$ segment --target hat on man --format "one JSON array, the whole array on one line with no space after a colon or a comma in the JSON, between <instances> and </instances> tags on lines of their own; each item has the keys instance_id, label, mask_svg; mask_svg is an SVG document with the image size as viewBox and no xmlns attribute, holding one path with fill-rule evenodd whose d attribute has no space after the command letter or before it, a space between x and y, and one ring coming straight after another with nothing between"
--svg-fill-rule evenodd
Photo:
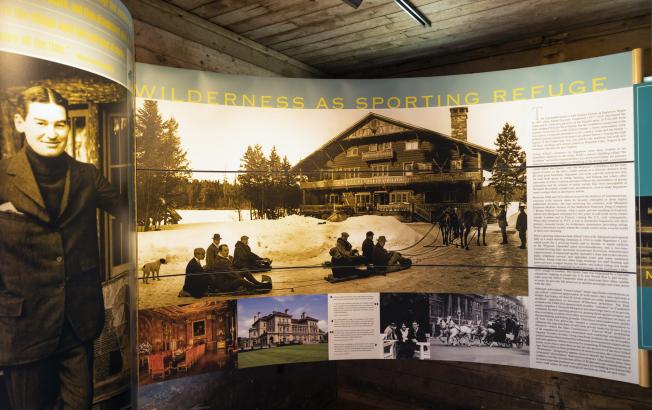
<instances>
[{"instance_id":1,"label":"hat on man","mask_svg":"<svg viewBox=\"0 0 652 410\"><path fill-rule=\"evenodd\" d=\"M384 236L379 236L377 240L380 242L380 241L385 242L386 242L386 237Z\"/></svg>"},{"instance_id":2,"label":"hat on man","mask_svg":"<svg viewBox=\"0 0 652 410\"><path fill-rule=\"evenodd\" d=\"M241 236L240 240L242 241L250 239L249 238L249 237L245 235Z\"/></svg>"},{"instance_id":3,"label":"hat on man","mask_svg":"<svg viewBox=\"0 0 652 410\"><path fill-rule=\"evenodd\" d=\"M349 234L346 232L342 232L341 235L342 237L347 238L349 237Z\"/></svg>"},{"instance_id":4,"label":"hat on man","mask_svg":"<svg viewBox=\"0 0 652 410\"><path fill-rule=\"evenodd\" d=\"M220 235L216 233L216 234L213 235L212 239L221 239L221 236Z\"/></svg>"}]
</instances>

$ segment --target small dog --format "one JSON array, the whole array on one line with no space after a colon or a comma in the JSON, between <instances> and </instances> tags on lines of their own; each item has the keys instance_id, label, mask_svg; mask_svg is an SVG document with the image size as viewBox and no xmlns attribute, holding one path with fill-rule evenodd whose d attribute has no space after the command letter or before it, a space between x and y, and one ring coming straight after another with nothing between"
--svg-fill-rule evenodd
<instances>
[{"instance_id":1,"label":"small dog","mask_svg":"<svg viewBox=\"0 0 652 410\"><path fill-rule=\"evenodd\" d=\"M143 273L143 283L146 284L148 283L147 280L150 275L153 280L160 280L159 275L160 268L161 264L167 264L166 259L162 258L152 262L147 263L142 267Z\"/></svg>"}]
</instances>

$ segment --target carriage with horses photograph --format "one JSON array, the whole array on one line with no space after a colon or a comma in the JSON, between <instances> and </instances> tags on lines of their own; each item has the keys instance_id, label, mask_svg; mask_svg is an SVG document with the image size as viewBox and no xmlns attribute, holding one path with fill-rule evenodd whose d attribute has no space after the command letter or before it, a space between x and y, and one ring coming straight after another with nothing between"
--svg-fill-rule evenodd
<instances>
[{"instance_id":1,"label":"carriage with horses photograph","mask_svg":"<svg viewBox=\"0 0 652 410\"><path fill-rule=\"evenodd\" d=\"M430 357L434 360L468 361L523 366L529 366L529 336L527 302L527 297L499 295L457 294L440 293L429 295L429 308L431 329L430 346Z\"/></svg>"}]
</instances>

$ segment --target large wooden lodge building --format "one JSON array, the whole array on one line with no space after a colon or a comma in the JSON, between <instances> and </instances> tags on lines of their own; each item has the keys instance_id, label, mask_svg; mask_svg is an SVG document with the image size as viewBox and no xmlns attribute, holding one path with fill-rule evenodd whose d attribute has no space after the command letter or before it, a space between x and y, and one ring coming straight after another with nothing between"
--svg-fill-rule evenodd
<instances>
[{"instance_id":1,"label":"large wooden lodge building","mask_svg":"<svg viewBox=\"0 0 652 410\"><path fill-rule=\"evenodd\" d=\"M495 151L467 141L467 107L450 108L452 135L448 136L438 132L415 126L373 113L369 114L299 162L293 169L301 175L302 214L326 218L335 211L348 214L373 213L401 214L410 217L432 221L440 210L448 206L465 208L483 202L486 196L482 194L484 178L483 171L490 171L496 159Z\"/></svg>"}]
</instances>

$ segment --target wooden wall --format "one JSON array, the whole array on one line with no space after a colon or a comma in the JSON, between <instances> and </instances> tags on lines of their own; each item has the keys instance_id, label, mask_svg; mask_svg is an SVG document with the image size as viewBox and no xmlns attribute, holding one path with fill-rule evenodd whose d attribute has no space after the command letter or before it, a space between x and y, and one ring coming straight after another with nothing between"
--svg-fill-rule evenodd
<instances>
[{"instance_id":1,"label":"wooden wall","mask_svg":"<svg viewBox=\"0 0 652 410\"><path fill-rule=\"evenodd\" d=\"M593 409L616 410L652 409L652 391L636 385L563 373L506 366L434 361L403 360L337 362L337 390L339 400L382 409L403 410L472 408L477 409L566 409Z\"/></svg>"}]
</instances>

